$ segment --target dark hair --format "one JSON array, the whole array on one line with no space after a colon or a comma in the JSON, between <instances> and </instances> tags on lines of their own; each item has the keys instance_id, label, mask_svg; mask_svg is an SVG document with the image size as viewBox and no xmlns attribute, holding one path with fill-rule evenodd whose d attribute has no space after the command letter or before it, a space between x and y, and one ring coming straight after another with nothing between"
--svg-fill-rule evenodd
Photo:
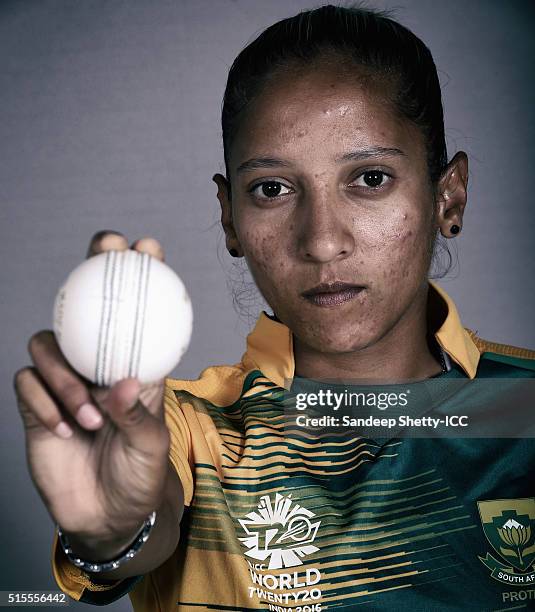
<instances>
[{"instance_id":1,"label":"dark hair","mask_svg":"<svg viewBox=\"0 0 535 612\"><path fill-rule=\"evenodd\" d=\"M399 113L416 124L423 133L427 149L427 159L430 179L435 184L448 161L444 132L441 92L435 64L429 50L422 41L406 28L382 13L360 8L327 5L301 13L273 24L263 32L238 55L231 67L223 100L222 117L223 142L226 171L229 179L229 149L239 124L241 114L255 97L260 94L263 86L274 72L296 65L305 64L325 54L334 54L363 68L374 78L386 79L393 91L391 101Z\"/></svg>"}]
</instances>

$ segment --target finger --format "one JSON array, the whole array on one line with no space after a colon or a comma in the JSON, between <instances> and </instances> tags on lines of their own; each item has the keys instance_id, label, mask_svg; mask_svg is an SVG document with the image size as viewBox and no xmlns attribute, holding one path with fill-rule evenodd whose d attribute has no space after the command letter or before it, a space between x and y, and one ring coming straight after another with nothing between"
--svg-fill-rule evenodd
<instances>
[{"instance_id":1,"label":"finger","mask_svg":"<svg viewBox=\"0 0 535 612\"><path fill-rule=\"evenodd\" d=\"M135 241L131 246L131 248L137 251L141 252L146 253L160 260L160 261L164 261L164 251L162 245L155 239L151 237L145 237Z\"/></svg>"},{"instance_id":2,"label":"finger","mask_svg":"<svg viewBox=\"0 0 535 612\"><path fill-rule=\"evenodd\" d=\"M128 249L128 243L125 237L121 233L111 230L104 230L96 233L92 238L90 242L87 254L87 258L109 250L118 250L120 251Z\"/></svg>"},{"instance_id":3,"label":"finger","mask_svg":"<svg viewBox=\"0 0 535 612\"><path fill-rule=\"evenodd\" d=\"M126 380L135 380L137 384L136 389L140 389L137 398L151 415L163 422L165 421L164 412L164 405L163 401L164 391L164 383L165 379L149 384L141 384L135 379L123 379ZM105 409L106 399L110 393L110 389L96 386L90 384L90 392L95 401ZM128 395L134 383L130 383L125 388ZM125 391L123 388L124 384L121 384L120 398ZM125 401L129 401L128 397Z\"/></svg>"},{"instance_id":4,"label":"finger","mask_svg":"<svg viewBox=\"0 0 535 612\"><path fill-rule=\"evenodd\" d=\"M46 390L42 383L36 370L32 368L23 368L15 374L14 384L20 413L27 433L49 431L61 438L66 439L72 436L73 430L64 419L58 407Z\"/></svg>"},{"instance_id":5,"label":"finger","mask_svg":"<svg viewBox=\"0 0 535 612\"><path fill-rule=\"evenodd\" d=\"M70 368L63 356L56 341L54 334L50 331L41 331L31 338L28 349L33 362L41 376L56 398L83 428L91 430L99 429L105 421L97 408L93 403L87 387L80 377Z\"/></svg>"},{"instance_id":6,"label":"finger","mask_svg":"<svg viewBox=\"0 0 535 612\"><path fill-rule=\"evenodd\" d=\"M153 416L164 422L164 406L163 402L164 390L164 383L165 379L149 384L142 384L136 379L131 379L136 381L140 390L137 398L149 412ZM89 389L90 393L99 406L101 406L105 409L106 400L110 393L110 389L90 384ZM121 397L124 392L122 384L120 388ZM130 389L133 383L129 383L126 388ZM126 391L127 395L130 392Z\"/></svg>"},{"instance_id":7,"label":"finger","mask_svg":"<svg viewBox=\"0 0 535 612\"><path fill-rule=\"evenodd\" d=\"M109 417L121 431L126 438L128 444L135 449L152 455L161 453L163 457L167 454L169 443L169 435L164 423L156 417L151 414L139 399L142 388L138 380L133 378L129 378L120 381L113 386L104 402L104 407Z\"/></svg>"},{"instance_id":8,"label":"finger","mask_svg":"<svg viewBox=\"0 0 535 612\"><path fill-rule=\"evenodd\" d=\"M164 378L162 380L150 385L143 385L139 397L139 399L142 403L153 416L164 422L164 404L163 400L164 394Z\"/></svg>"}]
</instances>

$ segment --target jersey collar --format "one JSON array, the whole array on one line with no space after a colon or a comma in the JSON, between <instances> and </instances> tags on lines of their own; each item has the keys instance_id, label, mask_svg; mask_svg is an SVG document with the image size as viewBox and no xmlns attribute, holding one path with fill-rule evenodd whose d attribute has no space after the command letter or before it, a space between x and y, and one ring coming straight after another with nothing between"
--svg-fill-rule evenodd
<instances>
[{"instance_id":1,"label":"jersey collar","mask_svg":"<svg viewBox=\"0 0 535 612\"><path fill-rule=\"evenodd\" d=\"M285 325L272 319L263 311L260 315L254 328L247 338L247 350L243 358L246 367L254 367L260 370L264 375L278 386L287 388L294 376L295 370L292 335L290 329ZM435 337L441 348L448 354L449 358L459 366L470 379L475 378L480 355L479 351L467 331L462 325L457 309L453 301L442 288L430 281L429 286L429 292L434 294L428 303L440 303L446 314L441 325L435 333Z\"/></svg>"}]
</instances>

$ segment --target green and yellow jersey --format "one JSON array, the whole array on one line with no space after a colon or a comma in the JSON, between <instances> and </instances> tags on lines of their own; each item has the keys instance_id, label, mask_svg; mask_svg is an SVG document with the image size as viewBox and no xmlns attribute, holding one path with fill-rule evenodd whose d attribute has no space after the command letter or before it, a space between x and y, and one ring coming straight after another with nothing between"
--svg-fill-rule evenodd
<instances>
[{"instance_id":1,"label":"green and yellow jersey","mask_svg":"<svg viewBox=\"0 0 535 612\"><path fill-rule=\"evenodd\" d=\"M369 438L331 433L288 437L284 430L284 409L289 381L295 379L292 334L286 326L263 313L247 339L247 349L239 364L206 368L197 380L167 380L165 397L166 419L171 435L170 458L183 483L186 505L178 548L164 564L146 575L103 586L70 564L54 541L53 571L59 587L74 599L101 605L128 593L136 611L265 610L300 612L367 610L509 610L535 607L535 444L531 438ZM445 379L495 379L534 378L535 352L487 342L462 326L454 304L442 289L431 283L429 303L444 314L434 336L451 364Z\"/></svg>"}]
</instances>

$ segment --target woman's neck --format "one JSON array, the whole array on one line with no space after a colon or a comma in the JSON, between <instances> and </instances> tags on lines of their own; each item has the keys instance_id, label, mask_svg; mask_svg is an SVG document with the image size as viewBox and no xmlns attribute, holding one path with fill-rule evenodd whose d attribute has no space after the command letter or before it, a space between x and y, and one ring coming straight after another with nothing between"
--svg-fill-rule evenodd
<instances>
[{"instance_id":1,"label":"woman's neck","mask_svg":"<svg viewBox=\"0 0 535 612\"><path fill-rule=\"evenodd\" d=\"M427 319L427 291L425 291L390 329L374 344L359 350L339 354L320 352L302 343L293 335L294 347L295 371L296 376L316 379L358 381L370 381L388 383L421 380L435 375L441 372L441 365L430 349L427 338L434 334L428 334Z\"/></svg>"}]
</instances>

